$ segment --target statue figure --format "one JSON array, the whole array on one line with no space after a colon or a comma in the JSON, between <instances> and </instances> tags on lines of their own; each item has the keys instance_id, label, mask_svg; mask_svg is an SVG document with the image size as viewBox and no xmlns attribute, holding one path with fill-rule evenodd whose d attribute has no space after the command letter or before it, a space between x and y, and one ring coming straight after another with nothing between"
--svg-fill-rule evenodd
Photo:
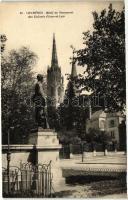
<instances>
[{"instance_id":1,"label":"statue figure","mask_svg":"<svg viewBox=\"0 0 128 200\"><path fill-rule=\"evenodd\" d=\"M33 101L35 105L35 120L37 123L39 128L40 127L41 127L45 129L49 128L48 122L47 119L46 102L45 95L43 88L43 76L40 74L38 74L37 77L37 83L35 85L35 93L33 97Z\"/></svg>"}]
</instances>

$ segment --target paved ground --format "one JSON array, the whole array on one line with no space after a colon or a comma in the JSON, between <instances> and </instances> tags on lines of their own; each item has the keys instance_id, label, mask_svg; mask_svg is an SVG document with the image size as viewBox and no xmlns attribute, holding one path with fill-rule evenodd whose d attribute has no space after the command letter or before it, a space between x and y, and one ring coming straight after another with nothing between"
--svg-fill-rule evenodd
<instances>
[{"instance_id":1,"label":"paved ground","mask_svg":"<svg viewBox=\"0 0 128 200\"><path fill-rule=\"evenodd\" d=\"M60 165L64 173L62 174L65 175L64 169L66 172L66 177L71 176L69 175L74 175L74 177L77 175L86 175L86 171L93 171L91 172L98 171L98 170L102 172L102 176L104 176L106 171L108 174L108 171L112 174L120 172L126 172L126 155L125 155L113 154L115 155L102 156L90 157L86 157L85 156L83 164L81 161L81 155L75 157L71 159L64 159L60 160ZM57 197L79 198L88 198L93 197L93 198L97 197L108 198L125 198L126 196L126 189L125 180L124 182L120 182L120 180L105 180L101 179L103 180L97 182L96 180L92 180L94 181L89 183L84 183L83 185L79 185L79 183L75 184L76 185L70 184L65 184L62 180L62 184L60 183L58 192L57 193ZM93 173L90 174L93 175Z\"/></svg>"},{"instance_id":2,"label":"paved ground","mask_svg":"<svg viewBox=\"0 0 128 200\"><path fill-rule=\"evenodd\" d=\"M87 183L82 184L84 185L76 184L60 184L60 190L56 193L56 197L75 198L111 198L126 198L126 189L125 180L124 182L120 182L120 180L104 180L98 181L98 182L94 180L93 182ZM84 158L84 162L82 164L81 160L81 156L77 156L76 158L60 160L60 165L62 169L65 169L70 172L71 170L78 171L78 174L81 174L81 171L92 170L92 171L102 169L100 170L106 171L106 170L124 172L126 171L126 155L122 155L117 154L113 155L103 156L90 157Z\"/></svg>"},{"instance_id":3,"label":"paved ground","mask_svg":"<svg viewBox=\"0 0 128 200\"><path fill-rule=\"evenodd\" d=\"M90 157L84 158L84 162L82 164L81 157L82 156L78 156L75 158L70 159L66 159L60 160L60 166L63 168L61 169L66 169L70 168L75 169L84 169L88 168L95 169L108 169L112 170L116 169L117 170L126 171L126 155L120 155L116 154L112 156L102 156Z\"/></svg>"},{"instance_id":4,"label":"paved ground","mask_svg":"<svg viewBox=\"0 0 128 200\"><path fill-rule=\"evenodd\" d=\"M121 193L123 194L116 194L108 195L101 197L104 199L111 199L109 198L114 199L123 199L121 198L125 199L124 198L126 199L128 197L126 193Z\"/></svg>"}]
</instances>

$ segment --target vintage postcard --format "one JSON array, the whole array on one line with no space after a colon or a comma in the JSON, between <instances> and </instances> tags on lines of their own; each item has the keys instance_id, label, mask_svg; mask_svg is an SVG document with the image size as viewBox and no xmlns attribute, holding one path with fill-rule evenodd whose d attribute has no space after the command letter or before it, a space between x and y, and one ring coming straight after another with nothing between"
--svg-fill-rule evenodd
<instances>
[{"instance_id":1,"label":"vintage postcard","mask_svg":"<svg viewBox=\"0 0 128 200\"><path fill-rule=\"evenodd\" d=\"M2 196L5 198L9 197L14 198L100 198L127 198L127 193L126 172L127 166L126 157L126 77L125 54L125 6L123 1L102 1L66 2L0 2L1 51L1 82L2 144Z\"/></svg>"}]
</instances>

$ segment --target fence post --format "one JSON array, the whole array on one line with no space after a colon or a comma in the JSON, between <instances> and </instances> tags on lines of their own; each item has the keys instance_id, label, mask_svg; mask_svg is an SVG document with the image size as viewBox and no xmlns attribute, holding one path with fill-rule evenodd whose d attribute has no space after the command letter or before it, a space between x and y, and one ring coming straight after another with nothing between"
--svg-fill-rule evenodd
<instances>
[{"instance_id":1,"label":"fence post","mask_svg":"<svg viewBox=\"0 0 128 200\"><path fill-rule=\"evenodd\" d=\"M9 174L10 181L8 178L8 175L7 170L3 171L3 183L9 180L9 182L11 185L9 183L9 188L7 187L7 189L5 192L5 194L9 196L6 197L11 197L11 195L16 195L16 197L30 197L31 194L33 198L33 195L37 197L48 197L52 195L52 191L51 193L52 187L52 182L51 165L51 161L49 164L45 164L41 165L41 164L36 166L30 165L29 167L29 163L25 164L25 166L22 165L17 171L17 167L14 171L11 170ZM8 185L8 182L6 182L7 184ZM6 175L5 173L6 171ZM6 176L6 180L5 179ZM9 189L9 191L8 190Z\"/></svg>"},{"instance_id":2,"label":"fence post","mask_svg":"<svg viewBox=\"0 0 128 200\"><path fill-rule=\"evenodd\" d=\"M10 147L10 130L8 130L8 146L7 159L7 170L8 184L8 196L10 193L10 162L11 158Z\"/></svg>"},{"instance_id":3,"label":"fence post","mask_svg":"<svg viewBox=\"0 0 128 200\"><path fill-rule=\"evenodd\" d=\"M94 158L96 155L96 150L94 148L93 153Z\"/></svg>"},{"instance_id":4,"label":"fence post","mask_svg":"<svg viewBox=\"0 0 128 200\"><path fill-rule=\"evenodd\" d=\"M81 146L82 156L82 163L84 160L84 144L85 143L81 142Z\"/></svg>"},{"instance_id":5,"label":"fence post","mask_svg":"<svg viewBox=\"0 0 128 200\"><path fill-rule=\"evenodd\" d=\"M73 158L72 149L72 144L68 144L70 145L70 159Z\"/></svg>"}]
</instances>

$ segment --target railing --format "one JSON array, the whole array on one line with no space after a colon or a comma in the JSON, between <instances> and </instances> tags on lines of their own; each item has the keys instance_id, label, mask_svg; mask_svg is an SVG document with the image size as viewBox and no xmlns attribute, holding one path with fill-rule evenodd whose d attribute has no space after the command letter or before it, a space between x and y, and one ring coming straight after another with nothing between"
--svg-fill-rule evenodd
<instances>
[{"instance_id":1,"label":"railing","mask_svg":"<svg viewBox=\"0 0 128 200\"><path fill-rule=\"evenodd\" d=\"M3 196L6 197L50 197L52 193L52 182L51 165L51 161L50 163L46 165L46 164L41 165L41 164L34 166L29 163L23 164L21 164L20 168L16 167L10 167L9 181L8 178L7 169L3 168L2 173L3 177ZM9 182L9 191L8 188L8 180Z\"/></svg>"}]
</instances>

